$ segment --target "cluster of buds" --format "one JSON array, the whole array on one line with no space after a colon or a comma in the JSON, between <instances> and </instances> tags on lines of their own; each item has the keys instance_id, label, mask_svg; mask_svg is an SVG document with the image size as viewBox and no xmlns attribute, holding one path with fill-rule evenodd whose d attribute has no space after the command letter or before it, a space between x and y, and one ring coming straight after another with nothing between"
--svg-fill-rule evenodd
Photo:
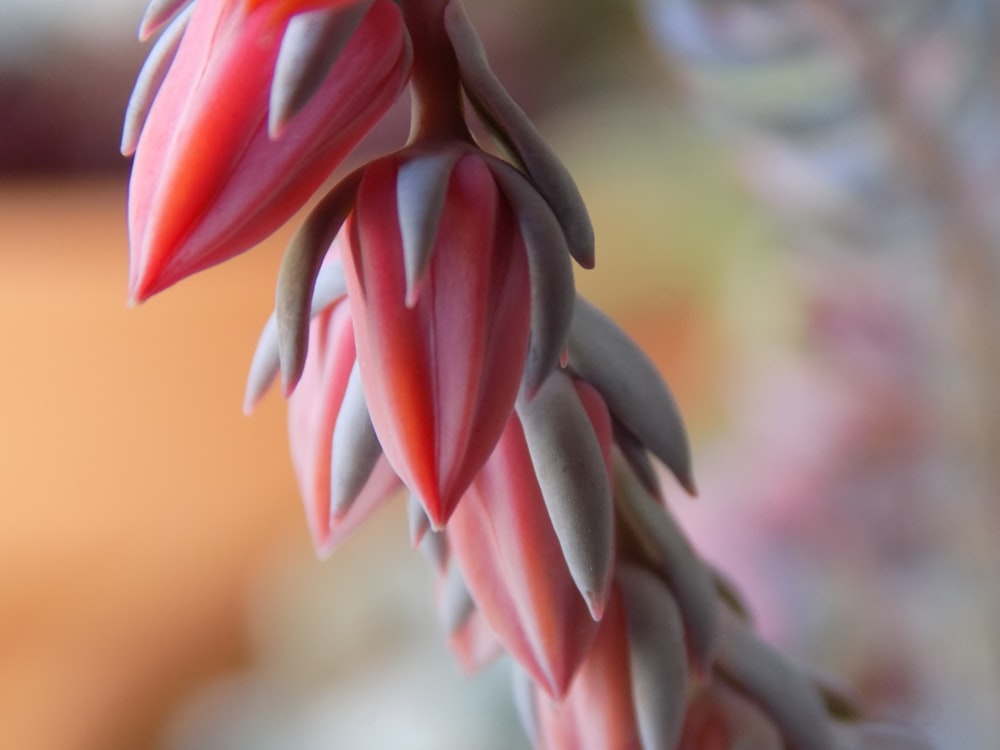
<instances>
[{"instance_id":1,"label":"cluster of buds","mask_svg":"<svg viewBox=\"0 0 1000 750\"><path fill-rule=\"evenodd\" d=\"M409 84L413 104L409 143L351 173L320 198L286 251L279 274L275 308L253 358L245 402L248 411L279 375L288 399L292 455L316 549L327 555L374 510L404 488L408 491L412 541L425 552L436 573L439 610L456 657L471 672L505 651L515 662L515 692L525 726L539 748L705 749L747 747L811 750L922 746L899 730L864 720L851 699L796 670L754 635L744 607L722 578L697 556L667 510L654 461L664 464L687 491L694 492L687 438L676 405L652 363L609 318L575 294L571 265L594 266L594 240L587 212L572 179L495 77L459 0L235 0L197 0L192 9L170 0L153 5L142 25L143 37L169 22L142 72L127 115L123 151L136 153L129 193L130 297L137 302L187 276L243 252L290 218L313 194ZM471 135L466 98L494 139L492 152Z\"/></svg>"}]
</instances>

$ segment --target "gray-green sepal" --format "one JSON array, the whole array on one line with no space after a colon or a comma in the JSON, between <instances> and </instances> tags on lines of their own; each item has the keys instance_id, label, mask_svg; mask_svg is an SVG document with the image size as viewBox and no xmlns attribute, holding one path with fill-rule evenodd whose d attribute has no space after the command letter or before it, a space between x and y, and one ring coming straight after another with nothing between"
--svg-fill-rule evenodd
<instances>
[{"instance_id":1,"label":"gray-green sepal","mask_svg":"<svg viewBox=\"0 0 1000 750\"><path fill-rule=\"evenodd\" d=\"M270 93L268 124L268 133L272 139L278 138L289 121L304 108L328 76L331 69L375 0L365 0L340 7L303 12L294 16L289 20L279 48Z\"/></svg>"},{"instance_id":2,"label":"gray-green sepal","mask_svg":"<svg viewBox=\"0 0 1000 750\"><path fill-rule=\"evenodd\" d=\"M402 159L397 176L397 208L402 245L406 285L406 305L412 308L417 302L422 284L429 266L447 194L451 173L461 153L456 148L427 152L411 151Z\"/></svg>"},{"instance_id":3,"label":"gray-green sepal","mask_svg":"<svg viewBox=\"0 0 1000 750\"><path fill-rule=\"evenodd\" d=\"M141 68L126 108L120 150L124 156L130 156L135 152L141 132L160 87L175 57L193 10L191 5L174 19L155 43Z\"/></svg>"},{"instance_id":4,"label":"gray-green sepal","mask_svg":"<svg viewBox=\"0 0 1000 750\"><path fill-rule=\"evenodd\" d=\"M336 185L314 208L292 239L284 254L278 275L275 306L283 395L289 396L301 376L308 348L308 326L314 285L325 256L353 207L355 195L364 171L362 167Z\"/></svg>"},{"instance_id":5,"label":"gray-green sepal","mask_svg":"<svg viewBox=\"0 0 1000 750\"><path fill-rule=\"evenodd\" d=\"M147 7L139 26L138 36L141 41L146 41L169 21L182 8L192 0L151 0ZM190 12L193 2L190 7L186 9Z\"/></svg>"},{"instance_id":6,"label":"gray-green sepal","mask_svg":"<svg viewBox=\"0 0 1000 750\"><path fill-rule=\"evenodd\" d=\"M273 312L265 325L260 336L251 363L246 386L243 407L244 413L249 415L255 405L269 388L277 377L279 372L278 330L276 316ZM322 265L317 275L310 310L310 317L314 317L346 295L346 285L341 260L333 257Z\"/></svg>"},{"instance_id":7,"label":"gray-green sepal","mask_svg":"<svg viewBox=\"0 0 1000 750\"><path fill-rule=\"evenodd\" d=\"M520 398L517 405L531 459L548 513L572 578L588 605L595 620L601 619L609 591L614 555L614 516L610 484L598 439L570 377L561 371L554 371L532 399Z\"/></svg>"},{"instance_id":8,"label":"gray-green sepal","mask_svg":"<svg viewBox=\"0 0 1000 750\"><path fill-rule=\"evenodd\" d=\"M624 600L629 649L629 665L635 715L643 750L660 750L676 747L680 737L687 703L688 679L687 655L681 616L671 594L661 581L649 571L621 562L616 572L616 580Z\"/></svg>"},{"instance_id":9,"label":"gray-green sepal","mask_svg":"<svg viewBox=\"0 0 1000 750\"><path fill-rule=\"evenodd\" d=\"M442 625L449 636L454 635L462 628L475 611L475 605L458 565L452 562L449 566L441 596L438 612Z\"/></svg>"},{"instance_id":10,"label":"gray-green sepal","mask_svg":"<svg viewBox=\"0 0 1000 750\"><path fill-rule=\"evenodd\" d=\"M575 288L570 260L565 251L565 237L549 206L522 174L508 164L490 157L487 161L499 187L515 214L527 254L531 289L531 332L523 379L524 389L530 399L551 372L556 369L569 339L575 295Z\"/></svg>"},{"instance_id":11,"label":"gray-green sepal","mask_svg":"<svg viewBox=\"0 0 1000 750\"><path fill-rule=\"evenodd\" d=\"M350 375L334 428L332 443L331 468L331 512L333 520L339 520L347 513L364 488L382 454L382 449L373 427L364 393L358 364L355 362Z\"/></svg>"},{"instance_id":12,"label":"gray-green sepal","mask_svg":"<svg viewBox=\"0 0 1000 750\"><path fill-rule=\"evenodd\" d=\"M696 494L691 465L689 442L676 402L653 363L616 323L595 307L577 295L571 326L569 344L569 367L596 388L604 398L612 415L618 420L651 452L664 463L688 492Z\"/></svg>"},{"instance_id":13,"label":"gray-green sepal","mask_svg":"<svg viewBox=\"0 0 1000 750\"><path fill-rule=\"evenodd\" d=\"M464 90L488 127L496 133L521 164L538 190L551 207L565 235L568 250L583 268L593 268L595 260L593 228L582 197L569 172L549 147L528 118L496 78L489 66L482 43L466 15L461 2L452 1L445 10L445 26L455 51Z\"/></svg>"}]
</instances>

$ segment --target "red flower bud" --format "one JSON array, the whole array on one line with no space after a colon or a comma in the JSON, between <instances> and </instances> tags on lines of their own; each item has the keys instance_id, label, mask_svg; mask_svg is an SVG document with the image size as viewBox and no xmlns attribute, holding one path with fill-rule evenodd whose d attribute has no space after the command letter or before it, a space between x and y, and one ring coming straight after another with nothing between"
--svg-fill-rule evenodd
<instances>
[{"instance_id":1,"label":"red flower bud","mask_svg":"<svg viewBox=\"0 0 1000 750\"><path fill-rule=\"evenodd\" d=\"M318 89L274 141L268 135L268 110L273 71L291 13L315 6L334 8L348 4L334 0L321 3L231 0L197 0L193 13L139 135L129 189L130 299L139 302L185 277L241 253L272 233L303 205L397 97L407 81L411 52L399 11L390 0L377 0L362 20ZM140 86L155 86L157 75L140 76ZM151 92L137 89L135 99L148 101ZM141 106L129 114L141 118ZM130 121L126 131L139 127Z\"/></svg>"}]
</instances>

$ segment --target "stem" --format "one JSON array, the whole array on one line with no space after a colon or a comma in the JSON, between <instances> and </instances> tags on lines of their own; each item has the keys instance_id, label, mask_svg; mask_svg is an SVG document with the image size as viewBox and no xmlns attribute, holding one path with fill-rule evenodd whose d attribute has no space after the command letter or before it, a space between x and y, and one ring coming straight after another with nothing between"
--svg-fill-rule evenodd
<instances>
[{"instance_id":1,"label":"stem","mask_svg":"<svg viewBox=\"0 0 1000 750\"><path fill-rule=\"evenodd\" d=\"M402 12L412 41L414 58L411 79L412 103L410 141L469 139L469 134L463 115L459 67L444 25L444 12L449 3L460 0L401 0Z\"/></svg>"}]
</instances>

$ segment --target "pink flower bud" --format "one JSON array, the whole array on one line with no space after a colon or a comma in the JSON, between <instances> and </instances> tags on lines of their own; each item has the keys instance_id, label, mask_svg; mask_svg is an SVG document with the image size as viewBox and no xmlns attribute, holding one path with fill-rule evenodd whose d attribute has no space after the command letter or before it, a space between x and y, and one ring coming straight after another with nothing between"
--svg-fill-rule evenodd
<instances>
[{"instance_id":1,"label":"pink flower bud","mask_svg":"<svg viewBox=\"0 0 1000 750\"><path fill-rule=\"evenodd\" d=\"M288 121L276 141L268 136L268 110L273 71L290 15L301 10L349 5L346 1L300 2L276 0L198 0L177 51L153 102L138 139L129 190L130 298L139 302L185 277L241 253L273 232L303 205L397 97L407 80L411 56L409 42L397 7L389 0L377 0L362 20L320 86L303 108ZM149 100L150 91L136 91L135 99ZM152 87L160 76L148 75ZM139 128L131 121L126 131Z\"/></svg>"},{"instance_id":2,"label":"pink flower bud","mask_svg":"<svg viewBox=\"0 0 1000 750\"><path fill-rule=\"evenodd\" d=\"M344 228L343 261L357 338L359 364L373 423L389 462L409 489L417 495L434 527L441 528L495 446L513 408L527 354L532 303L527 256L516 218L482 155L470 150L462 151L442 173L434 166L425 189L414 190L412 161L422 156L411 151L375 162L366 171L357 190L355 208ZM428 191L437 191L440 200L427 200Z\"/></svg>"}]
</instances>

